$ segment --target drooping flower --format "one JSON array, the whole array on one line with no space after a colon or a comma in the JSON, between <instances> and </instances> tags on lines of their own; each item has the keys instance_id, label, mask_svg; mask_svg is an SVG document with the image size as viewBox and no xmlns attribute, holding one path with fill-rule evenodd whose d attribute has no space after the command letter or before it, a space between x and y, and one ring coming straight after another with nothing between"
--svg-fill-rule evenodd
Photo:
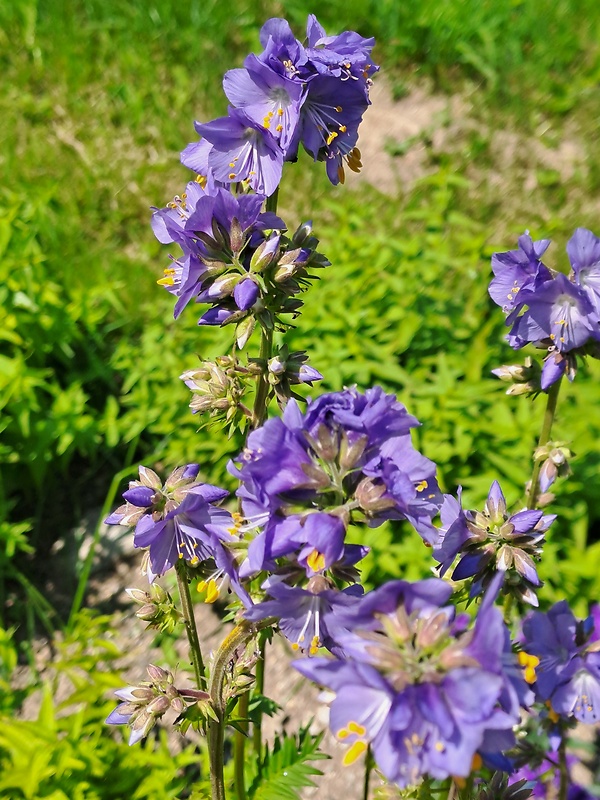
<instances>
[{"instance_id":1,"label":"drooping flower","mask_svg":"<svg viewBox=\"0 0 600 800\"><path fill-rule=\"evenodd\" d=\"M511 514L507 510L506 502L498 481L493 481L483 511L463 510L459 500L447 496L442 507L442 526L438 540L434 546L433 555L440 563L442 577L452 565L456 557L461 557L452 574L452 580L473 579L470 592L472 597L484 591L498 572L506 573L505 591L534 606L538 605L535 590L542 584L537 574L536 563L539 559L546 532L557 515L545 515L539 510L524 510Z\"/></svg>"},{"instance_id":2,"label":"drooping flower","mask_svg":"<svg viewBox=\"0 0 600 800\"><path fill-rule=\"evenodd\" d=\"M352 632L339 634L345 657L336 659L315 658L293 663L302 674L337 693L330 710L330 728L342 743L350 746L343 763L350 764L371 746L377 765L387 779L403 786L417 783L423 775L442 780L450 776L468 777L476 754L493 756L510 747L514 740L512 728L519 718L517 695L506 669L506 632L499 610L493 606L493 598L485 598L474 625L446 604L452 589L443 581L432 579L412 584L397 580L366 595L357 605L349 608L345 624Z\"/></svg>"},{"instance_id":3,"label":"drooping flower","mask_svg":"<svg viewBox=\"0 0 600 800\"><path fill-rule=\"evenodd\" d=\"M559 601L546 613L533 611L523 622L522 648L525 654L537 662L532 665L533 673L530 678L537 699L550 705L553 712L564 717L573 717L583 723L594 724L600 719L600 621L597 609L585 620L576 620L566 601Z\"/></svg>"},{"instance_id":4,"label":"drooping flower","mask_svg":"<svg viewBox=\"0 0 600 800\"><path fill-rule=\"evenodd\" d=\"M410 429L419 424L392 395L386 395L379 386L361 394L354 389L325 395L310 403L304 415L295 401L290 400L281 418L272 418L249 436L246 447L230 470L243 482L238 492L245 515L261 529L249 545L247 562L243 566L244 574L252 574L266 568L272 569L275 558L295 556L305 565L309 575L327 569L343 556L346 527L351 519L360 518L375 526L387 518L407 519L426 540L433 542L438 533L430 521L439 509L441 498L435 479L435 465L415 450L410 442Z\"/></svg>"}]
</instances>

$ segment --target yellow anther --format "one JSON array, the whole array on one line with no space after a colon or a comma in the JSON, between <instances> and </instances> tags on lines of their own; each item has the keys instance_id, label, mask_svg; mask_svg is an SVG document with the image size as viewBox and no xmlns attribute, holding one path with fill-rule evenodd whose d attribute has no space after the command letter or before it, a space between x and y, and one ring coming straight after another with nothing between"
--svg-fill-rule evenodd
<instances>
[{"instance_id":1,"label":"yellow anther","mask_svg":"<svg viewBox=\"0 0 600 800\"><path fill-rule=\"evenodd\" d=\"M350 733L347 728L343 728L336 734L338 739L343 740L347 738L350 734Z\"/></svg>"},{"instance_id":2,"label":"yellow anther","mask_svg":"<svg viewBox=\"0 0 600 800\"><path fill-rule=\"evenodd\" d=\"M230 168L236 167L235 166L235 162L230 162L229 164Z\"/></svg>"},{"instance_id":3,"label":"yellow anther","mask_svg":"<svg viewBox=\"0 0 600 800\"><path fill-rule=\"evenodd\" d=\"M565 342L565 338L564 337L560 337L560 341L564 343Z\"/></svg>"},{"instance_id":4,"label":"yellow anther","mask_svg":"<svg viewBox=\"0 0 600 800\"><path fill-rule=\"evenodd\" d=\"M556 338L555 334L550 334L549 338L552 340L555 340Z\"/></svg>"},{"instance_id":5,"label":"yellow anther","mask_svg":"<svg viewBox=\"0 0 600 800\"><path fill-rule=\"evenodd\" d=\"M441 753L445 751L446 747L444 743L440 741L437 741L434 746L437 751Z\"/></svg>"},{"instance_id":6,"label":"yellow anther","mask_svg":"<svg viewBox=\"0 0 600 800\"><path fill-rule=\"evenodd\" d=\"M339 131L343 133L345 133L347 130L347 126L343 125L339 126Z\"/></svg>"},{"instance_id":7,"label":"yellow anther","mask_svg":"<svg viewBox=\"0 0 600 800\"><path fill-rule=\"evenodd\" d=\"M366 742L362 741L355 741L345 755L343 759L343 766L348 766L352 764L366 751L368 746Z\"/></svg>"},{"instance_id":8,"label":"yellow anther","mask_svg":"<svg viewBox=\"0 0 600 800\"><path fill-rule=\"evenodd\" d=\"M209 579L208 583L206 588L207 594L204 602L211 604L217 600L219 596L219 590L216 581L213 579Z\"/></svg>"},{"instance_id":9,"label":"yellow anther","mask_svg":"<svg viewBox=\"0 0 600 800\"><path fill-rule=\"evenodd\" d=\"M278 116L283 116L284 114L284 109L280 107L277 111Z\"/></svg>"},{"instance_id":10,"label":"yellow anther","mask_svg":"<svg viewBox=\"0 0 600 800\"><path fill-rule=\"evenodd\" d=\"M330 132L325 143L329 146L338 135L337 132Z\"/></svg>"},{"instance_id":11,"label":"yellow anther","mask_svg":"<svg viewBox=\"0 0 600 800\"><path fill-rule=\"evenodd\" d=\"M292 643L292 650L294 651L298 651L300 648L298 644L296 643Z\"/></svg>"},{"instance_id":12,"label":"yellow anther","mask_svg":"<svg viewBox=\"0 0 600 800\"><path fill-rule=\"evenodd\" d=\"M236 175L236 174L232 172L228 176L229 180L231 180L235 179Z\"/></svg>"},{"instance_id":13,"label":"yellow anther","mask_svg":"<svg viewBox=\"0 0 600 800\"><path fill-rule=\"evenodd\" d=\"M276 127L276 131L279 132L281 132L283 130L283 126L282 124L278 124Z\"/></svg>"},{"instance_id":14,"label":"yellow anther","mask_svg":"<svg viewBox=\"0 0 600 800\"><path fill-rule=\"evenodd\" d=\"M183 559L183 554L180 552L179 551L178 557L179 559Z\"/></svg>"},{"instance_id":15,"label":"yellow anther","mask_svg":"<svg viewBox=\"0 0 600 800\"><path fill-rule=\"evenodd\" d=\"M367 730L360 724L354 721L350 721L348 724L347 729L349 732L355 734L359 736L364 736Z\"/></svg>"},{"instance_id":16,"label":"yellow anther","mask_svg":"<svg viewBox=\"0 0 600 800\"><path fill-rule=\"evenodd\" d=\"M426 489L428 485L427 480L422 480L417 484L416 489L417 492L421 492L425 489Z\"/></svg>"},{"instance_id":17,"label":"yellow anther","mask_svg":"<svg viewBox=\"0 0 600 800\"><path fill-rule=\"evenodd\" d=\"M527 683L535 683L536 679L536 674L535 669L540 663L538 656L528 654L524 651L518 652L518 660L520 664L524 669L524 677Z\"/></svg>"},{"instance_id":18,"label":"yellow anther","mask_svg":"<svg viewBox=\"0 0 600 800\"><path fill-rule=\"evenodd\" d=\"M197 175L196 179L194 180L204 189L207 183L207 177L202 175Z\"/></svg>"},{"instance_id":19,"label":"yellow anther","mask_svg":"<svg viewBox=\"0 0 600 800\"><path fill-rule=\"evenodd\" d=\"M191 558L189 563L193 566L195 566L198 562L199 564L199 560L198 556L194 555L193 556L192 558Z\"/></svg>"},{"instance_id":20,"label":"yellow anther","mask_svg":"<svg viewBox=\"0 0 600 800\"><path fill-rule=\"evenodd\" d=\"M483 766L483 762L481 757L479 753L475 753L473 757L471 767L471 771L475 771L479 770Z\"/></svg>"},{"instance_id":21,"label":"yellow anther","mask_svg":"<svg viewBox=\"0 0 600 800\"><path fill-rule=\"evenodd\" d=\"M270 126L270 120L269 116L265 116L263 120L263 126L268 129Z\"/></svg>"},{"instance_id":22,"label":"yellow anther","mask_svg":"<svg viewBox=\"0 0 600 800\"><path fill-rule=\"evenodd\" d=\"M319 552L315 548L307 558L307 563L311 570L318 572L324 570L326 565L325 556Z\"/></svg>"},{"instance_id":23,"label":"yellow anther","mask_svg":"<svg viewBox=\"0 0 600 800\"><path fill-rule=\"evenodd\" d=\"M342 110L342 106L339 106L339 105L335 107L336 112L341 113L343 109Z\"/></svg>"}]
</instances>

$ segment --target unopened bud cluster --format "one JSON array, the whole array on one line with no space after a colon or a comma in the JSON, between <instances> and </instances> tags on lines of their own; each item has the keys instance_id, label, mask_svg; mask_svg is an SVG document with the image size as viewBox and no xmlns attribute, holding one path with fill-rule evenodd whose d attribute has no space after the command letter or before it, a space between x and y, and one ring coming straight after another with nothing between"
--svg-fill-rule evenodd
<instances>
[{"instance_id":1,"label":"unopened bud cluster","mask_svg":"<svg viewBox=\"0 0 600 800\"><path fill-rule=\"evenodd\" d=\"M145 591L137 588L130 588L125 590L129 597L141 607L136 612L136 617L148 623L148 629L157 629L163 632L172 632L181 620L181 615L176 608L170 595L158 583L150 584L149 590Z\"/></svg>"},{"instance_id":2,"label":"unopened bud cluster","mask_svg":"<svg viewBox=\"0 0 600 800\"><path fill-rule=\"evenodd\" d=\"M206 692L190 689L179 690L175 687L173 674L153 664L147 666L149 681L145 681L136 686L130 686L116 692L117 696L124 701L112 712L107 721L112 724L129 724L131 731L129 743L132 744L146 737L159 720L167 711L172 710L179 716L184 715L189 703L204 703L210 698Z\"/></svg>"},{"instance_id":3,"label":"unopened bud cluster","mask_svg":"<svg viewBox=\"0 0 600 800\"><path fill-rule=\"evenodd\" d=\"M213 361L202 361L200 367L185 372L179 377L193 393L190 407L193 413L209 413L211 417L220 419L228 424L247 413L241 401L246 389L246 383L248 379L260 374L260 369L257 365L251 364L246 367L233 357L229 356L219 356Z\"/></svg>"},{"instance_id":4,"label":"unopened bud cluster","mask_svg":"<svg viewBox=\"0 0 600 800\"><path fill-rule=\"evenodd\" d=\"M528 356L523 365L504 365L491 371L501 380L512 385L507 389L506 394L511 396L520 395L529 395L539 393L541 389L540 381L541 377L541 370L538 364Z\"/></svg>"}]
</instances>

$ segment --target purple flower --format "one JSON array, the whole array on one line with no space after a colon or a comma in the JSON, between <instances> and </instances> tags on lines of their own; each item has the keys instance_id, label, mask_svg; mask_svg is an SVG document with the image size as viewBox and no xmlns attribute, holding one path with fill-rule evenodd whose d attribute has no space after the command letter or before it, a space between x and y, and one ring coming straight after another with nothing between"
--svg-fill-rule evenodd
<instances>
[{"instance_id":1,"label":"purple flower","mask_svg":"<svg viewBox=\"0 0 600 800\"><path fill-rule=\"evenodd\" d=\"M197 132L212 145L207 157L208 168L217 180L226 183L245 181L257 192L269 196L277 189L281 178L283 161L283 153L277 141L267 128L257 122L243 109L230 108L228 116L219 118L208 123L195 125Z\"/></svg>"},{"instance_id":2,"label":"purple flower","mask_svg":"<svg viewBox=\"0 0 600 800\"><path fill-rule=\"evenodd\" d=\"M573 380L576 370L576 355L588 355L599 357L600 326L599 322L600 300L600 240L586 229L577 229L566 248L574 271L569 277L559 272L551 272L540 260L548 246L548 240L533 242L527 233L519 238L519 250L495 254L492 258L492 266L495 276L488 289L492 298L507 314L506 324L513 325L507 339L515 350L531 343L547 348L547 355L541 377L541 389L546 391L564 375Z\"/></svg>"},{"instance_id":3,"label":"purple flower","mask_svg":"<svg viewBox=\"0 0 600 800\"><path fill-rule=\"evenodd\" d=\"M325 395L310 403L304 415L294 400L289 401L281 418L272 418L249 436L246 447L230 470L243 482L239 492L245 516L261 530L249 545L247 563L242 567L245 575L272 567L274 559L293 556L306 566L308 575L327 569L342 557L346 528L351 519L363 519L376 526L386 519L407 519L427 541L433 542L437 533L431 522L442 502L435 478L435 465L411 447L410 432L418 423L392 395L386 395L379 386L361 394L354 389Z\"/></svg>"},{"instance_id":4,"label":"purple flower","mask_svg":"<svg viewBox=\"0 0 600 800\"><path fill-rule=\"evenodd\" d=\"M567 251L575 277L576 283L585 291L595 310L597 315L600 314L600 239L587 229L578 228L567 244Z\"/></svg>"},{"instance_id":5,"label":"purple flower","mask_svg":"<svg viewBox=\"0 0 600 800\"><path fill-rule=\"evenodd\" d=\"M310 65L320 74L326 74L340 79L344 81L352 81L360 85L367 96L371 76L380 68L372 62L371 53L375 43L375 38L365 38L353 31L346 31L336 36L329 36L312 13L308 18L307 25L307 46L306 53Z\"/></svg>"},{"instance_id":6,"label":"purple flower","mask_svg":"<svg viewBox=\"0 0 600 800\"><path fill-rule=\"evenodd\" d=\"M484 591L498 572L508 573L504 591L512 593L519 599L535 606L539 604L534 590L541 585L535 563L539 559L545 533L555 519L555 515L545 515L540 510L523 510L513 514L508 513L504 496L498 482L494 480L483 511L463 510L459 500L447 496L442 507L442 527L439 531L439 538L434 547L433 555L440 563L442 576L449 569L456 557L461 557L452 574L453 581L473 578L470 593L471 598Z\"/></svg>"},{"instance_id":7,"label":"purple flower","mask_svg":"<svg viewBox=\"0 0 600 800\"><path fill-rule=\"evenodd\" d=\"M225 74L223 82L225 93L233 106L243 109L249 117L270 131L285 154L296 130L304 94L303 85L275 71L254 55L249 55L244 62L245 68L231 70Z\"/></svg>"},{"instance_id":8,"label":"purple flower","mask_svg":"<svg viewBox=\"0 0 600 800\"><path fill-rule=\"evenodd\" d=\"M173 566L181 558L194 565L215 557L214 534L226 539L226 533L235 530L235 523L230 513L214 504L228 495L227 491L211 485L197 482L198 465L191 464L174 470L163 486L157 474L145 467L139 467L140 481L132 481L123 496L126 502L105 520L106 524L129 526L135 525L134 547L149 549L149 563L148 576L151 583Z\"/></svg>"},{"instance_id":9,"label":"purple flower","mask_svg":"<svg viewBox=\"0 0 600 800\"><path fill-rule=\"evenodd\" d=\"M253 606L244 616L251 621L257 621L270 617L278 618L279 629L292 644L292 650L308 651L309 655L314 655L321 646L334 651L341 631L347 632L339 618L339 611L345 611L360 600L361 588L354 586L341 591L336 588L334 583L320 574L309 580L307 588L292 587L283 582L269 582L266 588L269 596L273 598Z\"/></svg>"},{"instance_id":10,"label":"purple flower","mask_svg":"<svg viewBox=\"0 0 600 800\"><path fill-rule=\"evenodd\" d=\"M327 174L332 183L344 182L344 160L352 171L359 172L361 166L360 153L355 146L358 138L358 128L365 110L368 106L368 101L361 87L352 82L342 82L335 77L317 75L308 85L308 92L301 110L301 119L298 137L309 154L316 160L326 160Z\"/></svg>"},{"instance_id":11,"label":"purple flower","mask_svg":"<svg viewBox=\"0 0 600 800\"><path fill-rule=\"evenodd\" d=\"M470 774L475 753L494 755L513 745L512 727L519 721L518 697L506 668L506 631L499 610L493 606L493 596L483 603L474 626L470 627L464 615L457 616L453 607L444 605L452 589L444 582L434 579L412 585L398 580L367 595L342 617L343 624L353 632L338 634L346 657L332 660L317 658L293 663L302 674L337 693L330 711L330 727L340 741L350 746L343 763L350 764L371 745L375 760L386 778L403 786L417 783L422 775L445 780L449 775L465 777Z\"/></svg>"},{"instance_id":12,"label":"purple flower","mask_svg":"<svg viewBox=\"0 0 600 800\"><path fill-rule=\"evenodd\" d=\"M495 253L492 257L492 269L495 276L489 287L489 293L496 304L500 306L509 317L508 324L512 323L512 318L522 307L521 297L523 290L538 286L553 277L550 272L540 260L550 244L550 240L533 241L528 232L519 237L517 250L500 253Z\"/></svg>"},{"instance_id":13,"label":"purple flower","mask_svg":"<svg viewBox=\"0 0 600 800\"><path fill-rule=\"evenodd\" d=\"M531 676L535 681L533 687L538 700L549 703L556 714L566 717L574 716L578 721L590 724L596 723L600 717L600 631L597 612L580 622L575 618L566 601L559 601L547 613L533 612L524 620L522 642L523 652L539 661L531 666L535 673Z\"/></svg>"}]
</instances>

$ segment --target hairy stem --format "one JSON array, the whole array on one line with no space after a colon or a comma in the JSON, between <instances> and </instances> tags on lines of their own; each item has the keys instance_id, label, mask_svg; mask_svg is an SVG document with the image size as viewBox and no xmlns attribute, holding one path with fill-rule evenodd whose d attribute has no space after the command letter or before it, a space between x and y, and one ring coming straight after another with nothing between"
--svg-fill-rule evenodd
<instances>
[{"instance_id":1,"label":"hairy stem","mask_svg":"<svg viewBox=\"0 0 600 800\"><path fill-rule=\"evenodd\" d=\"M558 396L562 379L562 377L552 385L548 392L548 398L541 432L538 443L538 448L547 444L550 439L552 427L556 411ZM533 509L536 507L538 494L538 484L542 463L541 461L535 461L527 502L527 509Z\"/></svg>"},{"instance_id":2,"label":"hairy stem","mask_svg":"<svg viewBox=\"0 0 600 800\"><path fill-rule=\"evenodd\" d=\"M225 793L223 769L223 752L226 698L224 697L225 681L231 659L236 659L237 651L245 647L256 635L258 631L273 624L273 618L262 621L259 625L254 625L244 620L237 625L222 642L215 656L210 678L208 689L216 719L210 719L208 727L208 741L210 764L212 800L225 800Z\"/></svg>"},{"instance_id":3,"label":"hairy stem","mask_svg":"<svg viewBox=\"0 0 600 800\"><path fill-rule=\"evenodd\" d=\"M245 768L245 743L247 736L248 725L247 721L249 700L249 691L243 693L239 699L238 708L238 715L240 718L239 727L243 730L236 730L234 736L234 775L235 789L237 800L246 800L246 793L244 776Z\"/></svg>"},{"instance_id":4,"label":"hairy stem","mask_svg":"<svg viewBox=\"0 0 600 800\"><path fill-rule=\"evenodd\" d=\"M205 671L195 619L189 587L187 572L187 568L184 559L179 559L176 564L176 570L178 585L186 631L188 639L191 662L193 666L197 685L199 689L203 689L206 682Z\"/></svg>"}]
</instances>

